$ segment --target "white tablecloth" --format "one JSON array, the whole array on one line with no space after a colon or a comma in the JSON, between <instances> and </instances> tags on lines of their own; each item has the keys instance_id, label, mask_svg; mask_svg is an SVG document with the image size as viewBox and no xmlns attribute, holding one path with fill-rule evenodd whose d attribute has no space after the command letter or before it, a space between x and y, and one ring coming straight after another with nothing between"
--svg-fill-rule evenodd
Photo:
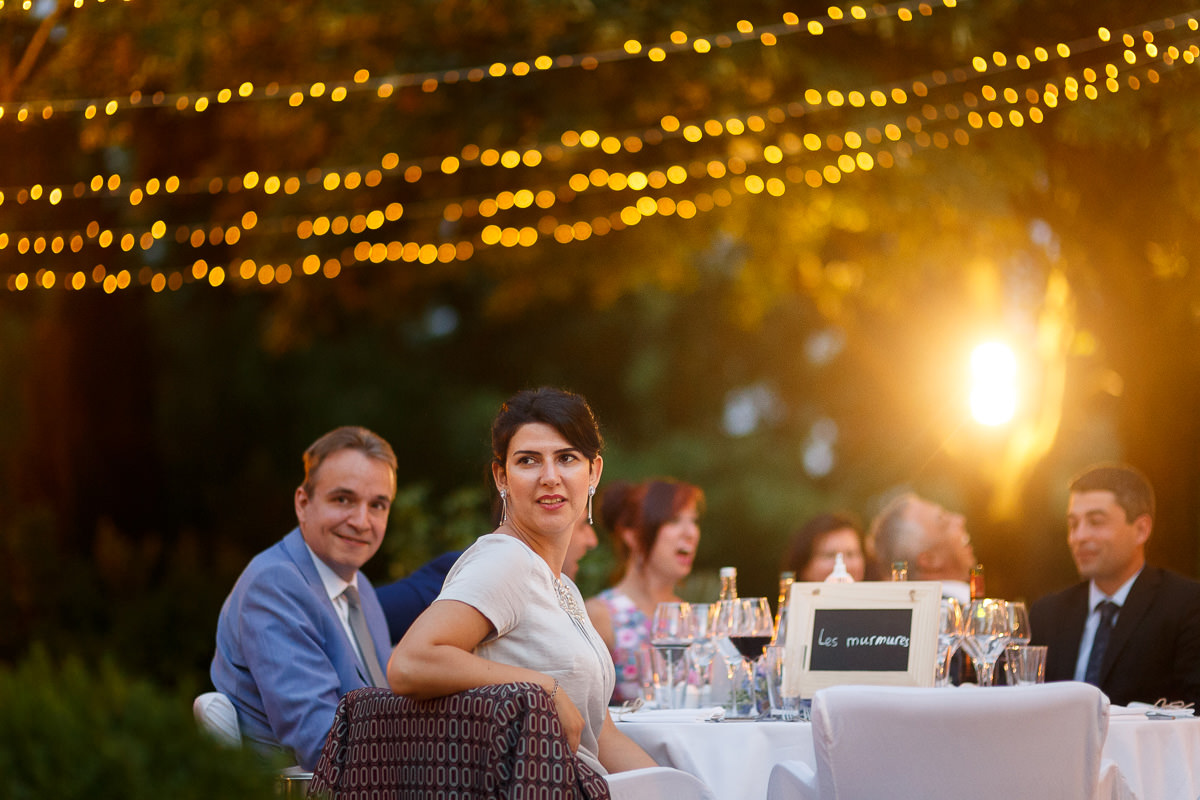
<instances>
[{"instance_id":1,"label":"white tablecloth","mask_svg":"<svg viewBox=\"0 0 1200 800\"><path fill-rule=\"evenodd\" d=\"M1200 796L1200 718L1184 717L1167 720L1151 720L1142 715L1123 715L1115 713L1110 717L1109 730L1102 756L1117 763L1129 786L1140 800L1197 800Z\"/></svg>"},{"instance_id":2,"label":"white tablecloth","mask_svg":"<svg viewBox=\"0 0 1200 800\"><path fill-rule=\"evenodd\" d=\"M674 767L695 775L708 785L718 800L764 800L771 768L778 761L797 760L816 764L810 723L791 722L728 720L717 722L683 721L656 721L652 712L639 712L621 719L614 713L613 718L619 729L639 744L661 765Z\"/></svg>"},{"instance_id":3,"label":"white tablecloth","mask_svg":"<svg viewBox=\"0 0 1200 800\"><path fill-rule=\"evenodd\" d=\"M815 767L811 724L802 722L703 721L654 718L653 713L626 714L622 720L614 711L613 717L619 729L640 744L659 763L689 772L707 783L719 800L761 800L766 797L767 784L772 766L782 760L799 760ZM1114 707L1102 756L1115 762L1139 800L1198 800L1200 796L1200 719L1149 720L1144 716L1120 715Z\"/></svg>"}]
</instances>

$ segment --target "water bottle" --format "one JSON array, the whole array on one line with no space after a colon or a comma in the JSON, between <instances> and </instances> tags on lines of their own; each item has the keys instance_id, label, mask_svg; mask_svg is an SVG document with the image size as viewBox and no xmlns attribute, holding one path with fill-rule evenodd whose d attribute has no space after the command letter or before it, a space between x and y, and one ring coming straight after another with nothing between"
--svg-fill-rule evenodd
<instances>
[{"instance_id":1,"label":"water bottle","mask_svg":"<svg viewBox=\"0 0 1200 800\"><path fill-rule=\"evenodd\" d=\"M737 568L730 566L720 568L719 572L720 580L720 593L718 598L718 602L738 598L737 583Z\"/></svg>"},{"instance_id":2,"label":"water bottle","mask_svg":"<svg viewBox=\"0 0 1200 800\"><path fill-rule=\"evenodd\" d=\"M825 582L834 583L854 583L854 578L847 572L844 562L843 553L836 553L836 559L834 568L830 575L826 577Z\"/></svg>"}]
</instances>

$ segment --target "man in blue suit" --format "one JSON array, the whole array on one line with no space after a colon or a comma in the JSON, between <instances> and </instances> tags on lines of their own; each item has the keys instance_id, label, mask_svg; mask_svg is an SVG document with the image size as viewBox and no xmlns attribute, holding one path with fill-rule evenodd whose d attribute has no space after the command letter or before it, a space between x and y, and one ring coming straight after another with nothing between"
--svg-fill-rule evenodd
<instances>
[{"instance_id":1,"label":"man in blue suit","mask_svg":"<svg viewBox=\"0 0 1200 800\"><path fill-rule=\"evenodd\" d=\"M304 453L305 479L294 495L298 526L275 545L256 556L239 578L220 611L211 676L215 688L230 697L237 711L243 739L261 750L283 750L304 769L314 769L332 722L338 701L347 691L372 685L386 686L385 669L390 650L387 625L372 585L358 570L376 553L382 541L396 487L396 456L387 441L362 427L341 427L321 437Z\"/></svg>"}]
</instances>

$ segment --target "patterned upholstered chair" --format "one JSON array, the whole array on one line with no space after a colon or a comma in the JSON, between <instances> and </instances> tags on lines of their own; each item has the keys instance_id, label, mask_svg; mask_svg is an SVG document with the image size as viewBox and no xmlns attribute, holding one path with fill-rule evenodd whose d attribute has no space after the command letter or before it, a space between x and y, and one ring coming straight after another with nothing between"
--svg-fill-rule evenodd
<instances>
[{"instance_id":1,"label":"patterned upholstered chair","mask_svg":"<svg viewBox=\"0 0 1200 800\"><path fill-rule=\"evenodd\" d=\"M610 797L605 779L570 753L554 708L544 690L530 682L483 687L428 701L414 701L380 688L364 688L347 693L341 700L309 789L310 794L338 800L402 800L408 798L472 797L487 798L523 797L532 800L605 800Z\"/></svg>"},{"instance_id":2,"label":"patterned upholstered chair","mask_svg":"<svg viewBox=\"0 0 1200 800\"><path fill-rule=\"evenodd\" d=\"M711 800L712 794L697 778L674 769L658 768L621 773L607 780L571 754L553 703L542 689L533 683L513 683L478 688L434 700L415 701L375 687L356 690L343 696L310 785L310 795L338 800L438 800L442 798L518 798L535 800Z\"/></svg>"}]
</instances>

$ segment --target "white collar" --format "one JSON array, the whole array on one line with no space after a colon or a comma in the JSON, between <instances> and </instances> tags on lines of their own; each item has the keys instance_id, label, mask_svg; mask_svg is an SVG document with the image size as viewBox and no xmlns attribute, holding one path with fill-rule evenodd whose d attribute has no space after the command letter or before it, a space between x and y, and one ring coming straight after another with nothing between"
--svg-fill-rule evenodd
<instances>
[{"instance_id":1,"label":"white collar","mask_svg":"<svg viewBox=\"0 0 1200 800\"><path fill-rule=\"evenodd\" d=\"M353 586L357 589L357 570L351 581L347 582L339 576L321 559L317 555L305 540L305 546L309 553L327 594L332 602L342 595L348 586Z\"/></svg>"},{"instance_id":2,"label":"white collar","mask_svg":"<svg viewBox=\"0 0 1200 800\"><path fill-rule=\"evenodd\" d=\"M1133 584L1144 567L1129 579L1110 596L1102 592L1096 585L1094 580L1089 581L1089 603L1088 607L1089 613L1094 611L1099 603L1105 600L1110 600L1123 608Z\"/></svg>"}]
</instances>

